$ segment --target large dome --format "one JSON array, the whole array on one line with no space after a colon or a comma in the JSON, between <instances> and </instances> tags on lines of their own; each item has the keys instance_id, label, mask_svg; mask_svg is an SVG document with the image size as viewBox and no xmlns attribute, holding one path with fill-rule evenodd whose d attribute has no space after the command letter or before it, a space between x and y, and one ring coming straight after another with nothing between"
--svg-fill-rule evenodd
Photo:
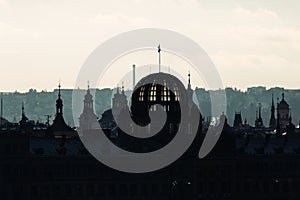
<instances>
[{"instance_id":1,"label":"large dome","mask_svg":"<svg viewBox=\"0 0 300 200\"><path fill-rule=\"evenodd\" d=\"M135 119L145 119L145 116L148 116L149 111L156 111L156 104L162 105L164 110L168 113L171 113L170 117L171 121L178 121L178 118L180 118L181 111L180 106L187 106L187 92L183 84L179 79L172 75L159 72L161 73L157 73L149 75L140 80L135 87L134 91L132 95L132 101L131 110L132 114ZM145 122L146 124L150 121L146 120Z\"/></svg>"},{"instance_id":2,"label":"large dome","mask_svg":"<svg viewBox=\"0 0 300 200\"><path fill-rule=\"evenodd\" d=\"M285 101L284 97L284 93L282 93L282 99L278 105L278 110L289 110L289 106L287 102Z\"/></svg>"},{"instance_id":3,"label":"large dome","mask_svg":"<svg viewBox=\"0 0 300 200\"><path fill-rule=\"evenodd\" d=\"M132 98L132 100L142 102L147 102L151 104L154 103L156 104L159 103L165 104L169 102L184 101L187 99L186 90L184 86L179 79L172 75L164 73L156 73L147 76L140 80L135 87L134 92Z\"/></svg>"}]
</instances>

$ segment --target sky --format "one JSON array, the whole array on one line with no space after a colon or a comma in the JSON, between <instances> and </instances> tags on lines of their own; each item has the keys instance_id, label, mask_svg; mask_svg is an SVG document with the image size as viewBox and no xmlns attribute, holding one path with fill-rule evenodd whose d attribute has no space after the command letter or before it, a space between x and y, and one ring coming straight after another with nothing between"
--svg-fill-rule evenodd
<instances>
[{"instance_id":1,"label":"sky","mask_svg":"<svg viewBox=\"0 0 300 200\"><path fill-rule=\"evenodd\" d=\"M171 30L185 35L196 42L205 50L216 66L225 87L235 87L244 90L248 87L263 85L268 88L277 86L294 89L300 89L300 11L300 2L296 0L268 0L260 1L256 0L224 1L178 0L118 0L105 1L99 0L84 1L68 0L28 0L24 1L16 0L0 0L0 68L1 72L0 85L0 91L27 91L31 88L50 91L57 87L59 79L63 88L87 87L82 85L74 85L81 66L94 49L105 41L118 34L140 28L159 28ZM131 68L131 63L137 63L141 66L150 63L156 63L156 50L152 54L148 52L144 53L145 60L128 55L124 62L120 65L122 69L115 67L115 72L126 74ZM190 67L186 66L177 69L175 65L182 65L182 61L175 62L171 57L162 64L170 67L178 73L185 75ZM97 87L114 87L119 80L110 81L109 79L98 83ZM195 75L192 81L193 86L205 87Z\"/></svg>"}]
</instances>

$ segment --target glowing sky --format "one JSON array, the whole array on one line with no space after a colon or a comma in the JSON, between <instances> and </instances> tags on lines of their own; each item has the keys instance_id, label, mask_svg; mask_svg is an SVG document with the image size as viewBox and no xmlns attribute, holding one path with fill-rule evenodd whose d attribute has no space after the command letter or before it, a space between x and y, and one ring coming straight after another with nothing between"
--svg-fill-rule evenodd
<instances>
[{"instance_id":1,"label":"glowing sky","mask_svg":"<svg viewBox=\"0 0 300 200\"><path fill-rule=\"evenodd\" d=\"M0 0L0 67L1 71L0 86L0 91L27 91L31 88L53 90L61 79L63 88L74 88L75 79L83 62L93 50L100 44L113 36L123 32L139 28L165 28L184 34L201 45L212 59L218 69L225 86L230 86L245 89L250 86L264 85L268 87L279 86L290 88L300 88L299 80L300 72L300 2L296 0L284 1L269 0L261 1L256 0L250 1L246 0L236 1L165 0L153 1L145 0L103 1L99 0L91 1L57 0L50 1L42 0L30 0L24 1L10 0ZM150 61L137 60L128 58L123 67L130 69L130 63L145 64ZM186 75L188 67L184 67L179 73ZM201 87L201 81L193 80L194 85ZM171 61L165 60L165 65L176 66ZM114 86L115 82L107 82L106 86Z\"/></svg>"}]
</instances>

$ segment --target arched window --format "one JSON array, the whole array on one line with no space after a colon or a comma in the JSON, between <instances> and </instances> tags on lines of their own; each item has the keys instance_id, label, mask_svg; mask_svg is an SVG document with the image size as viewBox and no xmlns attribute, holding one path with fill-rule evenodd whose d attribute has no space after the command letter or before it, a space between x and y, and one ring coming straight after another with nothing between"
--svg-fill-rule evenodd
<instances>
[{"instance_id":1,"label":"arched window","mask_svg":"<svg viewBox=\"0 0 300 200\"><path fill-rule=\"evenodd\" d=\"M164 81L163 85L163 89L161 91L161 101L170 101L170 90L167 85L165 81Z\"/></svg>"},{"instance_id":2,"label":"arched window","mask_svg":"<svg viewBox=\"0 0 300 200\"><path fill-rule=\"evenodd\" d=\"M139 94L139 101L144 101L144 95L145 87L142 87Z\"/></svg>"},{"instance_id":3,"label":"arched window","mask_svg":"<svg viewBox=\"0 0 300 200\"><path fill-rule=\"evenodd\" d=\"M149 98L149 101L156 101L156 84L154 81L151 86Z\"/></svg>"},{"instance_id":4,"label":"arched window","mask_svg":"<svg viewBox=\"0 0 300 200\"><path fill-rule=\"evenodd\" d=\"M175 83L174 89L175 101L180 101L180 96L177 85Z\"/></svg>"}]
</instances>

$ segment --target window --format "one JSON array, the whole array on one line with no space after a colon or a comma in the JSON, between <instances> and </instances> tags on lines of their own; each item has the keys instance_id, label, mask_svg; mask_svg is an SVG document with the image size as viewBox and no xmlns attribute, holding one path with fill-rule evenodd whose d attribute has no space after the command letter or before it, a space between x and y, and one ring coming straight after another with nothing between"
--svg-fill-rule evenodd
<instances>
[{"instance_id":1,"label":"window","mask_svg":"<svg viewBox=\"0 0 300 200\"><path fill-rule=\"evenodd\" d=\"M144 101L144 95L145 87L142 87L139 94L139 101Z\"/></svg>"},{"instance_id":2,"label":"window","mask_svg":"<svg viewBox=\"0 0 300 200\"><path fill-rule=\"evenodd\" d=\"M180 95L178 90L178 86L177 88L176 83L174 89L175 101L180 101Z\"/></svg>"},{"instance_id":3,"label":"window","mask_svg":"<svg viewBox=\"0 0 300 200\"><path fill-rule=\"evenodd\" d=\"M165 81L164 81L163 85L162 89L163 88L161 91L161 101L170 101L170 90L167 85Z\"/></svg>"},{"instance_id":4,"label":"window","mask_svg":"<svg viewBox=\"0 0 300 200\"><path fill-rule=\"evenodd\" d=\"M156 84L154 81L151 86L149 98L149 101L156 101Z\"/></svg>"}]
</instances>

